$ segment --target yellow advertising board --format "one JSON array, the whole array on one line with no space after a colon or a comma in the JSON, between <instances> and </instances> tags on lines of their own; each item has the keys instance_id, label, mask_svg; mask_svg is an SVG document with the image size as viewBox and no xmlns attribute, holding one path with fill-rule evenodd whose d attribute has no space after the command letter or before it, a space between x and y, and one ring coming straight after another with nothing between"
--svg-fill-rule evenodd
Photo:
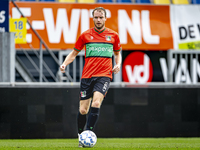
<instances>
[{"instance_id":1,"label":"yellow advertising board","mask_svg":"<svg viewBox=\"0 0 200 150\"><path fill-rule=\"evenodd\" d=\"M15 43L18 44L22 44L26 43L26 38L27 30L26 28L27 18L22 18L16 19L10 18L9 22L10 21L9 25L10 23L10 32L14 32L15 34Z\"/></svg>"}]
</instances>

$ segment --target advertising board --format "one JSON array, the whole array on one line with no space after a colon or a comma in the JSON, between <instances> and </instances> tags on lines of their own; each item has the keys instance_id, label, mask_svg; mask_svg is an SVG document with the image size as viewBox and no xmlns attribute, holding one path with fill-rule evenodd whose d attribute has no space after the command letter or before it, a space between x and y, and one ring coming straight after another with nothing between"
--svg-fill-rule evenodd
<instances>
[{"instance_id":1,"label":"advertising board","mask_svg":"<svg viewBox=\"0 0 200 150\"><path fill-rule=\"evenodd\" d=\"M133 49L142 50L167 50L173 48L173 42L171 29L170 24L170 15L169 6L165 5L157 7L156 5L138 5L116 4L87 4L69 3L71 4L66 3L28 2L30 3L20 2L16 2L21 11L28 19L34 28L39 34L45 42L50 49L57 50L63 50L74 47L74 44L81 33L94 26L92 18L92 10L96 7L100 6L105 8L107 12L107 16L106 27L110 28L119 33L120 39L122 46L123 50L135 50ZM27 42L32 44L33 48L39 48L39 41L38 39L31 30L29 25L27 25ZM21 16L17 9L10 2L10 14L12 18L20 18ZM29 48L28 45L21 45L25 48Z\"/></svg>"}]
</instances>

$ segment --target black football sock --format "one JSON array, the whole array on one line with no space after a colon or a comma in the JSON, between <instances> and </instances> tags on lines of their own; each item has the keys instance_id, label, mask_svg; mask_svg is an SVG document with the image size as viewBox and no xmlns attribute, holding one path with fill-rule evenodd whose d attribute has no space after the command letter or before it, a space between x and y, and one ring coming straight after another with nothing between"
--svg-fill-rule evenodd
<instances>
[{"instance_id":1,"label":"black football sock","mask_svg":"<svg viewBox=\"0 0 200 150\"><path fill-rule=\"evenodd\" d=\"M95 125L97 121L99 116L100 108L91 107L91 111L88 118L86 130L93 130Z\"/></svg>"},{"instance_id":2,"label":"black football sock","mask_svg":"<svg viewBox=\"0 0 200 150\"><path fill-rule=\"evenodd\" d=\"M80 134L83 132L85 124L86 124L86 115L82 115L79 111L77 118L78 132Z\"/></svg>"}]
</instances>

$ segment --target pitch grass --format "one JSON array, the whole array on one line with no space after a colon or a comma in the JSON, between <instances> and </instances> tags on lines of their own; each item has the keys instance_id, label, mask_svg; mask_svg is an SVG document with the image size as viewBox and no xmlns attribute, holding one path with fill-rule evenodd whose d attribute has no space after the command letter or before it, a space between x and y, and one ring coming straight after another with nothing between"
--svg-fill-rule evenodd
<instances>
[{"instance_id":1,"label":"pitch grass","mask_svg":"<svg viewBox=\"0 0 200 150\"><path fill-rule=\"evenodd\" d=\"M106 150L113 150L111 149L118 150L200 150L200 138L98 138L97 144L92 148L89 149ZM79 150L84 148L78 148L78 140L76 139L33 139L31 140L0 140L0 150Z\"/></svg>"}]
</instances>

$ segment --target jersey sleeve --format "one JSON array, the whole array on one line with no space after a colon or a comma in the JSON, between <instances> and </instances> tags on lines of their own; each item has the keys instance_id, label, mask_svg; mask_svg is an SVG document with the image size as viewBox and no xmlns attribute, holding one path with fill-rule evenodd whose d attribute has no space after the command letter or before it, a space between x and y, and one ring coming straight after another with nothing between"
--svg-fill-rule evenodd
<instances>
[{"instance_id":1,"label":"jersey sleeve","mask_svg":"<svg viewBox=\"0 0 200 150\"><path fill-rule=\"evenodd\" d=\"M114 52L118 52L121 51L122 48L120 42L119 35L117 33L115 36L115 40L114 47L113 48Z\"/></svg>"},{"instance_id":2,"label":"jersey sleeve","mask_svg":"<svg viewBox=\"0 0 200 150\"><path fill-rule=\"evenodd\" d=\"M83 39L83 34L81 34L75 44L74 49L75 50L80 52L83 48L85 44L84 40Z\"/></svg>"}]
</instances>

